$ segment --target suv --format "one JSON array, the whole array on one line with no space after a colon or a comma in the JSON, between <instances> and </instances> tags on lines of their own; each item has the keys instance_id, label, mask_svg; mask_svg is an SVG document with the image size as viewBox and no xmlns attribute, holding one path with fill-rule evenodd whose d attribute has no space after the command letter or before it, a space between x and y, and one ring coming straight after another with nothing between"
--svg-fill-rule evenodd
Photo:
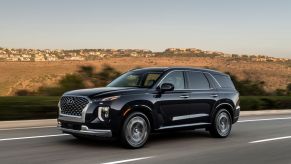
<instances>
[{"instance_id":1,"label":"suv","mask_svg":"<svg viewBox=\"0 0 291 164\"><path fill-rule=\"evenodd\" d=\"M121 75L105 87L100 88L84 89L66 92L60 99L59 104L59 110L58 125L59 129L65 133L71 134L79 139L90 136L93 137L115 137L121 140L124 145L130 148L141 148L147 141L150 133L171 130L187 130L201 128L205 128L214 137L224 138L229 135L233 124L238 120L240 111L239 100L239 95L232 82L229 75L209 69L201 69L173 67L160 67L156 68L148 68L132 70Z\"/></svg>"}]
</instances>

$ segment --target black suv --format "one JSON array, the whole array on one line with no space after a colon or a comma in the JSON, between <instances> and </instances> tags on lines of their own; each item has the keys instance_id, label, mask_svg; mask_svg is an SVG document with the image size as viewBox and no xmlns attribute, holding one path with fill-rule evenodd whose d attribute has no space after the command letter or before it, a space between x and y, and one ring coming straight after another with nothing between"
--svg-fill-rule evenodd
<instances>
[{"instance_id":1,"label":"black suv","mask_svg":"<svg viewBox=\"0 0 291 164\"><path fill-rule=\"evenodd\" d=\"M64 133L68 133L80 139L88 136L95 137L115 137L121 140L124 145L131 148L138 148L143 146L147 141L150 133L171 130L206 128L212 136L222 138L227 137L230 133L233 123L237 122L240 112L239 99L239 95L232 82L229 75L219 72L213 70L175 67L176 68L160 67L157 68L148 68L132 70L123 74L106 86L108 87L76 90L67 92L61 97L59 104L59 109L58 126Z\"/></svg>"}]
</instances>

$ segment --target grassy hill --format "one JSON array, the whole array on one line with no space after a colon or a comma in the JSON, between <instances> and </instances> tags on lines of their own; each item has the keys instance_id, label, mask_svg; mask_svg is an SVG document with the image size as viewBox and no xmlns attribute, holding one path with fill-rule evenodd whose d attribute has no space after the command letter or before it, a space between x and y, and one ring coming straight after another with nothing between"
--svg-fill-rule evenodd
<instances>
[{"instance_id":1,"label":"grassy hill","mask_svg":"<svg viewBox=\"0 0 291 164\"><path fill-rule=\"evenodd\" d=\"M229 72L237 76L239 80L248 79L255 81L264 81L266 85L265 86L267 91L273 91L280 88L285 89L288 83L291 83L291 66L282 62L263 62L244 60L232 58L189 57L185 56L164 57L158 56L160 57L118 57L104 58L93 61L67 61L45 62L0 62L0 96L8 95L12 95L19 89L35 90L41 86L52 86L63 76L68 73L72 73L76 71L80 65L90 65L94 67L98 70L105 64L109 65L121 72L137 67L174 66L203 67L215 69L225 72Z\"/></svg>"}]
</instances>

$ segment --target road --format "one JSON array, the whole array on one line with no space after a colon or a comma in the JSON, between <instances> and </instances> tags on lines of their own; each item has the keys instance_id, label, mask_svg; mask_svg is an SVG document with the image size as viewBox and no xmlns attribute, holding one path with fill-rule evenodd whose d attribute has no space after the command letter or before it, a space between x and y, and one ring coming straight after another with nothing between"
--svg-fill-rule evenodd
<instances>
[{"instance_id":1,"label":"road","mask_svg":"<svg viewBox=\"0 0 291 164\"><path fill-rule=\"evenodd\" d=\"M232 134L227 139L219 139L211 138L208 133L203 130L187 131L171 133L155 134L151 136L149 142L144 148L135 150L124 149L115 141L108 140L104 141L96 140L80 141L69 135L65 135L61 133L54 127L45 127L13 129L0 129L0 163L7 164L27 163L32 164L47 163L52 164L56 163L83 164L92 164L105 163L109 164L122 163L163 163L167 164L176 163L203 163L246 164L253 163L258 164L279 163L286 164L291 163L291 115L275 115L273 116L240 117L240 122L233 126Z\"/></svg>"}]
</instances>

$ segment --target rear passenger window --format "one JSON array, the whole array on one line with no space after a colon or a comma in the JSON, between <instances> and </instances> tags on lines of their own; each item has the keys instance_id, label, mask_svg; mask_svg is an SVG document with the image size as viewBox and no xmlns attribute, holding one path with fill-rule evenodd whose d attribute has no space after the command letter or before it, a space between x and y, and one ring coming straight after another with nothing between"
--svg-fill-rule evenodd
<instances>
[{"instance_id":1,"label":"rear passenger window","mask_svg":"<svg viewBox=\"0 0 291 164\"><path fill-rule=\"evenodd\" d=\"M210 89L209 83L208 81L202 72L188 72L189 85L189 89Z\"/></svg>"},{"instance_id":2,"label":"rear passenger window","mask_svg":"<svg viewBox=\"0 0 291 164\"><path fill-rule=\"evenodd\" d=\"M215 74L213 75L214 77L220 85L222 88L233 88L233 89L235 88L234 85L231 80L229 76Z\"/></svg>"}]
</instances>

